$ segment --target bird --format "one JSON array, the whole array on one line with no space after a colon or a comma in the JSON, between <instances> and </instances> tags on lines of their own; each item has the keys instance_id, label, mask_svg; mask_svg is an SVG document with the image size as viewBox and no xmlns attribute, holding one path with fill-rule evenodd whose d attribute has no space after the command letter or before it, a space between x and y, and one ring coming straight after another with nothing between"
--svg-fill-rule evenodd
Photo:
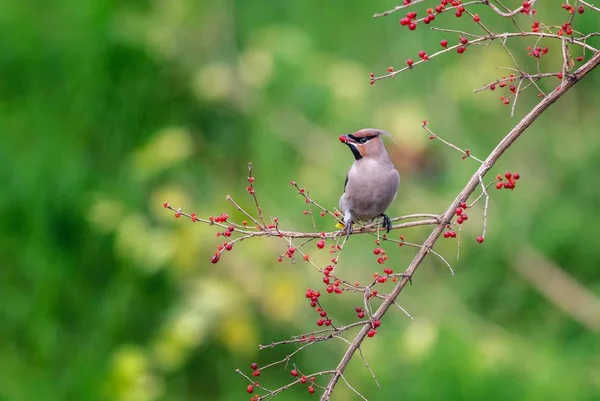
<instances>
[{"instance_id":1,"label":"bird","mask_svg":"<svg viewBox=\"0 0 600 401\"><path fill-rule=\"evenodd\" d=\"M388 132L381 129L371 128L365 128L350 134L340 135L339 140L349 147L355 159L346 176L344 186L344 191L339 200L339 209L342 213L347 237L351 234L353 223L364 222L371 222L378 217L383 217L383 227L389 233L391 226L391 220L385 213L397 194L400 181L400 175L390 159L383 142L382 136L391 136Z\"/></svg>"}]
</instances>

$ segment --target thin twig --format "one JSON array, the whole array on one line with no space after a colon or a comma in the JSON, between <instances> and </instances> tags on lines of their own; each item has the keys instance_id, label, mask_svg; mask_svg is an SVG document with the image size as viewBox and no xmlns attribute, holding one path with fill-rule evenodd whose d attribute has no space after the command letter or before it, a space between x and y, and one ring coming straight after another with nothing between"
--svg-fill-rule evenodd
<instances>
[{"instance_id":1,"label":"thin twig","mask_svg":"<svg viewBox=\"0 0 600 401\"><path fill-rule=\"evenodd\" d=\"M258 215L263 227L266 226L261 207L260 207L256 194L253 183L252 168L252 163L248 163L248 167L249 179L248 177L250 191L255 203Z\"/></svg>"},{"instance_id":2,"label":"thin twig","mask_svg":"<svg viewBox=\"0 0 600 401\"><path fill-rule=\"evenodd\" d=\"M600 12L600 8L597 7L593 5L592 4L582 0L579 0L580 3L591 9L595 11Z\"/></svg>"}]
</instances>

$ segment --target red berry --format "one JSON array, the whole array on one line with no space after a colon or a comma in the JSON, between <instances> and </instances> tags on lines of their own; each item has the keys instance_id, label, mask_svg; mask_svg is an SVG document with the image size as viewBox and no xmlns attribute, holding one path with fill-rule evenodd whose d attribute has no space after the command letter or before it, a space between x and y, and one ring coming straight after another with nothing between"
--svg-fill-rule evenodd
<instances>
[{"instance_id":1,"label":"red berry","mask_svg":"<svg viewBox=\"0 0 600 401\"><path fill-rule=\"evenodd\" d=\"M459 39L462 44L466 44L468 43L468 39L465 37L461 36Z\"/></svg>"},{"instance_id":2,"label":"red berry","mask_svg":"<svg viewBox=\"0 0 600 401\"><path fill-rule=\"evenodd\" d=\"M427 58L427 56L425 52L426 51L421 50L418 55L419 55L419 56L421 59L425 59L426 56Z\"/></svg>"},{"instance_id":3,"label":"red berry","mask_svg":"<svg viewBox=\"0 0 600 401\"><path fill-rule=\"evenodd\" d=\"M220 257L220 254L219 253L215 253L212 257L211 255L211 263L215 264L219 261Z\"/></svg>"},{"instance_id":4,"label":"red berry","mask_svg":"<svg viewBox=\"0 0 600 401\"><path fill-rule=\"evenodd\" d=\"M256 369L258 370L256 370L251 374L254 374L252 375L256 377L260 376L261 373L260 370Z\"/></svg>"},{"instance_id":5,"label":"red berry","mask_svg":"<svg viewBox=\"0 0 600 401\"><path fill-rule=\"evenodd\" d=\"M255 390L254 389L253 385L248 385L246 390L248 394L249 393L251 393Z\"/></svg>"},{"instance_id":6,"label":"red berry","mask_svg":"<svg viewBox=\"0 0 600 401\"><path fill-rule=\"evenodd\" d=\"M473 18L473 21L478 23L480 22L480 18L478 14L475 14Z\"/></svg>"},{"instance_id":7,"label":"red berry","mask_svg":"<svg viewBox=\"0 0 600 401\"><path fill-rule=\"evenodd\" d=\"M417 25L416 23L411 22L409 25L409 30L414 31L416 29Z\"/></svg>"},{"instance_id":8,"label":"red berry","mask_svg":"<svg viewBox=\"0 0 600 401\"><path fill-rule=\"evenodd\" d=\"M579 5L578 12L579 14L583 14L585 10L584 6L582 4L580 7Z\"/></svg>"},{"instance_id":9,"label":"red berry","mask_svg":"<svg viewBox=\"0 0 600 401\"><path fill-rule=\"evenodd\" d=\"M579 56L575 59L579 62L583 61L584 57L583 56Z\"/></svg>"},{"instance_id":10,"label":"red berry","mask_svg":"<svg viewBox=\"0 0 600 401\"><path fill-rule=\"evenodd\" d=\"M520 176L518 173L514 173L513 175L513 179L515 180L519 180Z\"/></svg>"},{"instance_id":11,"label":"red berry","mask_svg":"<svg viewBox=\"0 0 600 401\"><path fill-rule=\"evenodd\" d=\"M557 74L557 78L562 80L563 78L563 74L564 73L560 72Z\"/></svg>"},{"instance_id":12,"label":"red berry","mask_svg":"<svg viewBox=\"0 0 600 401\"><path fill-rule=\"evenodd\" d=\"M467 205L466 202L462 202L461 201L460 206L462 209L467 209Z\"/></svg>"},{"instance_id":13,"label":"red berry","mask_svg":"<svg viewBox=\"0 0 600 401\"><path fill-rule=\"evenodd\" d=\"M413 11L414 12L408 12L406 15L407 18L412 19L416 18L417 14L417 13Z\"/></svg>"},{"instance_id":14,"label":"red berry","mask_svg":"<svg viewBox=\"0 0 600 401\"><path fill-rule=\"evenodd\" d=\"M410 23L410 19L406 17L404 17L400 19L400 24L403 26L409 25Z\"/></svg>"},{"instance_id":15,"label":"red berry","mask_svg":"<svg viewBox=\"0 0 600 401\"><path fill-rule=\"evenodd\" d=\"M380 320L373 320L372 325L375 328L377 328L381 326L381 324Z\"/></svg>"},{"instance_id":16,"label":"red berry","mask_svg":"<svg viewBox=\"0 0 600 401\"><path fill-rule=\"evenodd\" d=\"M323 240L319 240L316 245L317 245L318 250L319 249L323 249L325 245L325 241Z\"/></svg>"},{"instance_id":17,"label":"red berry","mask_svg":"<svg viewBox=\"0 0 600 401\"><path fill-rule=\"evenodd\" d=\"M461 46L457 48L457 52L458 54L462 54L466 51L466 47L463 47Z\"/></svg>"},{"instance_id":18,"label":"red berry","mask_svg":"<svg viewBox=\"0 0 600 401\"><path fill-rule=\"evenodd\" d=\"M447 47L448 43L448 41L444 39L440 41L440 45L445 48Z\"/></svg>"},{"instance_id":19,"label":"red berry","mask_svg":"<svg viewBox=\"0 0 600 401\"><path fill-rule=\"evenodd\" d=\"M377 333L377 331L373 329L369 330L367 334L370 338L376 335Z\"/></svg>"},{"instance_id":20,"label":"red berry","mask_svg":"<svg viewBox=\"0 0 600 401\"><path fill-rule=\"evenodd\" d=\"M297 377L298 375L298 371L296 369L292 369L294 370L291 370L290 374L294 377Z\"/></svg>"},{"instance_id":21,"label":"red berry","mask_svg":"<svg viewBox=\"0 0 600 401\"><path fill-rule=\"evenodd\" d=\"M365 315L364 312L360 311L362 312L360 312L357 314L358 318L362 319L362 317L363 319Z\"/></svg>"},{"instance_id":22,"label":"red berry","mask_svg":"<svg viewBox=\"0 0 600 401\"><path fill-rule=\"evenodd\" d=\"M258 367L257 363L252 363L250 366L252 370L257 370L258 368Z\"/></svg>"},{"instance_id":23,"label":"red berry","mask_svg":"<svg viewBox=\"0 0 600 401\"><path fill-rule=\"evenodd\" d=\"M512 176L511 172L506 172L504 175L506 179L510 180Z\"/></svg>"},{"instance_id":24,"label":"red berry","mask_svg":"<svg viewBox=\"0 0 600 401\"><path fill-rule=\"evenodd\" d=\"M300 380L301 383L304 384L307 382L307 378L306 376L302 376Z\"/></svg>"},{"instance_id":25,"label":"red berry","mask_svg":"<svg viewBox=\"0 0 600 401\"><path fill-rule=\"evenodd\" d=\"M450 231L450 236L451 238L455 238L456 236L456 232L454 231Z\"/></svg>"},{"instance_id":26,"label":"red berry","mask_svg":"<svg viewBox=\"0 0 600 401\"><path fill-rule=\"evenodd\" d=\"M163 207L166 208L168 208L170 206L168 202L164 202L166 203L163 203Z\"/></svg>"},{"instance_id":27,"label":"red berry","mask_svg":"<svg viewBox=\"0 0 600 401\"><path fill-rule=\"evenodd\" d=\"M444 235L443 233L444 238L449 238L450 236L450 232L446 231L445 230Z\"/></svg>"},{"instance_id":28,"label":"red berry","mask_svg":"<svg viewBox=\"0 0 600 401\"><path fill-rule=\"evenodd\" d=\"M460 216L462 214L463 210L462 208L458 207L457 209L456 207L455 213Z\"/></svg>"},{"instance_id":29,"label":"red berry","mask_svg":"<svg viewBox=\"0 0 600 401\"><path fill-rule=\"evenodd\" d=\"M311 394L313 394L315 391L313 387L308 387L308 392Z\"/></svg>"},{"instance_id":30,"label":"red berry","mask_svg":"<svg viewBox=\"0 0 600 401\"><path fill-rule=\"evenodd\" d=\"M409 67L413 65L413 61L412 59L408 59L406 62L406 63Z\"/></svg>"},{"instance_id":31,"label":"red berry","mask_svg":"<svg viewBox=\"0 0 600 401\"><path fill-rule=\"evenodd\" d=\"M482 236L478 236L477 238L477 242L479 243L483 243L484 241L484 237Z\"/></svg>"}]
</instances>

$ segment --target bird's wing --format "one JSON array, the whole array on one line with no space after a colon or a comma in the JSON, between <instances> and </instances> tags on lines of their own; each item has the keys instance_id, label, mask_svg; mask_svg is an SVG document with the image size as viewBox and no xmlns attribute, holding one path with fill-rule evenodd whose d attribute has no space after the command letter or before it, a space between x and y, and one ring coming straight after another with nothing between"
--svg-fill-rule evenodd
<instances>
[{"instance_id":1,"label":"bird's wing","mask_svg":"<svg viewBox=\"0 0 600 401\"><path fill-rule=\"evenodd\" d=\"M348 181L348 176L347 174L345 179L344 186L344 194L345 192Z\"/></svg>"}]
</instances>

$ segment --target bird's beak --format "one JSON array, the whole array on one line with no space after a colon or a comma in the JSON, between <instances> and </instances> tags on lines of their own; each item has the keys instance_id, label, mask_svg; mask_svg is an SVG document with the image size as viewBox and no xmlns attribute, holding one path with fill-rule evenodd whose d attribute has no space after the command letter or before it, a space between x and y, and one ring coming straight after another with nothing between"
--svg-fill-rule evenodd
<instances>
[{"instance_id":1,"label":"bird's beak","mask_svg":"<svg viewBox=\"0 0 600 401\"><path fill-rule=\"evenodd\" d=\"M343 134L342 136L341 134L339 138L340 142L341 142L349 146L351 145L355 145L356 143L356 141L349 137L347 134Z\"/></svg>"},{"instance_id":2,"label":"bird's beak","mask_svg":"<svg viewBox=\"0 0 600 401\"><path fill-rule=\"evenodd\" d=\"M356 160L358 160L362 158L363 157L358 147L358 143L350 136L352 134L342 134L344 135L340 135L339 139L340 141L348 146L352 152Z\"/></svg>"}]
</instances>

